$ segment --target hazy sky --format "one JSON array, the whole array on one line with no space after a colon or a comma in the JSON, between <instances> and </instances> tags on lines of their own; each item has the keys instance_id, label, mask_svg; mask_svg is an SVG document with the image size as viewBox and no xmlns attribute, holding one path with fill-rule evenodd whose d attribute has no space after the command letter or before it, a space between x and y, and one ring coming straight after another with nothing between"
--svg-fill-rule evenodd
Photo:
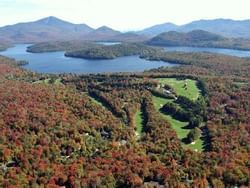
<instances>
[{"instance_id":1,"label":"hazy sky","mask_svg":"<svg viewBox=\"0 0 250 188\"><path fill-rule=\"evenodd\" d=\"M178 24L183 24L194 20L203 19L226 18L237 19L250 19L250 0L0 0L0 26L21 22L32 21L49 16L55 16L74 23L85 23L95 28L104 25L112 27L119 30L126 30L139 29L153 25L168 22L172 22Z\"/></svg>"}]
</instances>

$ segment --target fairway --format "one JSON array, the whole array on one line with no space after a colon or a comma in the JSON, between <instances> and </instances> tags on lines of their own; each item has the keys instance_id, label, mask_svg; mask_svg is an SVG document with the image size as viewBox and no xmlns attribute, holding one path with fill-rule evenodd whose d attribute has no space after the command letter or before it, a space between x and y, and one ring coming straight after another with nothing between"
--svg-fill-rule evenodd
<instances>
[{"instance_id":1,"label":"fairway","mask_svg":"<svg viewBox=\"0 0 250 188\"><path fill-rule=\"evenodd\" d=\"M52 79L48 78L44 80L41 80L33 82L35 84L41 84L41 83L45 84L49 84L49 81Z\"/></svg>"},{"instance_id":2,"label":"fairway","mask_svg":"<svg viewBox=\"0 0 250 188\"><path fill-rule=\"evenodd\" d=\"M51 82L51 78L48 78L44 80L41 80L33 82L35 84L53 84L57 85L62 84L61 81L61 79L57 79L54 81L52 82L54 83L49 83Z\"/></svg>"},{"instance_id":3,"label":"fairway","mask_svg":"<svg viewBox=\"0 0 250 188\"><path fill-rule=\"evenodd\" d=\"M175 78L161 78L157 79L157 81L162 84L166 84L172 87L178 95L187 97L188 98L192 100L196 100L199 96L200 95L200 91L197 87L197 82L198 81L189 79L179 80ZM185 84L187 85L186 89L184 88Z\"/></svg>"},{"instance_id":4,"label":"fairway","mask_svg":"<svg viewBox=\"0 0 250 188\"><path fill-rule=\"evenodd\" d=\"M100 101L93 97L89 95L90 99L96 104L100 105L101 107L105 108L105 107Z\"/></svg>"},{"instance_id":5,"label":"fairway","mask_svg":"<svg viewBox=\"0 0 250 188\"><path fill-rule=\"evenodd\" d=\"M167 84L171 86L174 89L178 96L184 96L190 99L195 100L199 97L201 91L197 88L195 80L188 79L182 80L178 80L174 78L159 78L161 79L156 79L162 84ZM174 100L155 96L153 96L153 102L155 107L157 111L159 111L164 118L170 123L172 127L176 132L177 133L177 137L181 140L187 137L188 132L189 133L190 129L185 129L185 128L188 124L188 122L178 121L180 120L175 119L171 116L160 112L161 107L168 102L174 102ZM182 146L187 149L191 149L197 151L202 151L202 148L203 142L200 137L200 139L196 140L194 144L186 144L182 142ZM185 82L187 85L187 89L185 90L184 86Z\"/></svg>"},{"instance_id":6,"label":"fairway","mask_svg":"<svg viewBox=\"0 0 250 188\"><path fill-rule=\"evenodd\" d=\"M188 122L184 122L177 120L173 118L169 115L164 114L160 112L161 105L163 105L168 102L170 101L170 100L159 97L153 96L153 102L155 107L167 121L171 124L172 128L176 131L177 135L177 137L181 140L185 138L186 138L187 134L189 133L190 129L184 129L184 127L188 125ZM196 140L195 144L186 144L182 142L182 146L187 149L197 150L198 151L202 151L202 141L203 140L200 139Z\"/></svg>"},{"instance_id":7,"label":"fairway","mask_svg":"<svg viewBox=\"0 0 250 188\"><path fill-rule=\"evenodd\" d=\"M137 135L141 135L141 134L143 130L143 114L141 110L138 110L135 115L135 120L136 128L136 132L139 134Z\"/></svg>"}]
</instances>

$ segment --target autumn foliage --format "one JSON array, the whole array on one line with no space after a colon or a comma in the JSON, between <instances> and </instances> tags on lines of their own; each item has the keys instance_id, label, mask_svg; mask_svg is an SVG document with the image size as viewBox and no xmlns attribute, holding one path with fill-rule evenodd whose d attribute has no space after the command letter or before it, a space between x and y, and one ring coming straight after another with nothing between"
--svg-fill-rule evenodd
<instances>
[{"instance_id":1,"label":"autumn foliage","mask_svg":"<svg viewBox=\"0 0 250 188\"><path fill-rule=\"evenodd\" d=\"M61 78L61 84L47 84L35 82L52 75L42 75L29 72L17 67L14 61L6 58L0 57L0 187L105 187L209 187L249 186L250 136L250 99L249 70L246 59L232 58L223 56L215 57L210 54L206 56L196 55L196 57L201 57L201 65L194 55L181 55L177 56L183 61L195 61L190 65L169 69L161 69L141 74L131 75L120 74L114 75L53 75ZM207 134L206 147L202 153L184 149L175 132L167 121L155 110L152 100L151 88L157 86L156 77L163 77L176 76L193 78L200 81L203 94L207 100L205 124L206 130L202 130L202 134ZM143 131L140 137L136 136L135 131L134 113L139 110L143 111ZM176 53L171 58L176 58ZM235 66L234 61L239 64ZM95 100L100 101L99 105Z\"/></svg>"}]
</instances>

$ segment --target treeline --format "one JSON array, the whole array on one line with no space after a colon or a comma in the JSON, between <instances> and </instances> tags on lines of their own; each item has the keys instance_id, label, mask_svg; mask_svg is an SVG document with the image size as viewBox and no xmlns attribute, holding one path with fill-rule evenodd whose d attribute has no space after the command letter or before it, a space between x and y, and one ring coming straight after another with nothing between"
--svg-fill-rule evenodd
<instances>
[{"instance_id":1,"label":"treeline","mask_svg":"<svg viewBox=\"0 0 250 188\"><path fill-rule=\"evenodd\" d=\"M242 58L232 56L228 56L219 54L205 53L195 53L173 52L164 52L151 54L150 59L155 60L160 60L175 63L187 65L189 66L181 66L177 68L173 69L159 68L152 71L158 74L170 74L181 75L198 76L202 78L209 76L229 76L246 77L250 77L250 65L249 60Z\"/></svg>"},{"instance_id":2,"label":"treeline","mask_svg":"<svg viewBox=\"0 0 250 188\"><path fill-rule=\"evenodd\" d=\"M163 106L161 110L165 113L172 115L174 118L183 121L188 121L190 126L193 127L199 126L203 121L206 121L206 115L207 117L206 110L206 103L203 98L204 97L200 97L196 100L198 101L193 101L183 96L179 96L177 100L175 102L167 103Z\"/></svg>"},{"instance_id":3,"label":"treeline","mask_svg":"<svg viewBox=\"0 0 250 188\"><path fill-rule=\"evenodd\" d=\"M207 118L206 106L207 106L206 102L204 100L203 96L201 96L195 101L193 101L185 97L181 96L179 96L177 100L173 102L169 102L163 105L163 106L160 110L164 113L170 115L175 119L179 120L180 121L188 122L188 124L186 128L190 129L190 131L186 138L183 141L186 143L191 143L195 141L200 138L202 134L202 130L207 129L203 126L206 124ZM205 143L208 144L210 143Z\"/></svg>"},{"instance_id":4,"label":"treeline","mask_svg":"<svg viewBox=\"0 0 250 188\"><path fill-rule=\"evenodd\" d=\"M141 142L146 145L147 145L146 149L147 153L153 154L159 157L159 158L163 157L161 161L166 157L169 157L176 160L180 159L182 150L180 145L180 141L179 141L175 132L171 127L169 123L161 117L154 107L153 103L151 98L144 98L143 102L142 100L142 105L143 113L145 120L144 130L146 134L145 135L142 139Z\"/></svg>"}]
</instances>

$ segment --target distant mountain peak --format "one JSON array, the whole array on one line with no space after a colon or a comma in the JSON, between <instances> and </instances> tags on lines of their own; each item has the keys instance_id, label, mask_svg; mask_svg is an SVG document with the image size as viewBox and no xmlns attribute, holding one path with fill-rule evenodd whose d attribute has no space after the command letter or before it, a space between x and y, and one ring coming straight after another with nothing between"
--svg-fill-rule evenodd
<instances>
[{"instance_id":1,"label":"distant mountain peak","mask_svg":"<svg viewBox=\"0 0 250 188\"><path fill-rule=\"evenodd\" d=\"M138 34L140 34L148 36L154 36L164 32L175 30L178 26L172 23L168 22L166 23L160 24L150 27L138 32Z\"/></svg>"},{"instance_id":2,"label":"distant mountain peak","mask_svg":"<svg viewBox=\"0 0 250 188\"><path fill-rule=\"evenodd\" d=\"M102 26L98 28L91 33L94 34L99 34L104 35L102 34L109 35L115 35L120 34L120 32L112 29L112 28L106 26Z\"/></svg>"},{"instance_id":3,"label":"distant mountain peak","mask_svg":"<svg viewBox=\"0 0 250 188\"><path fill-rule=\"evenodd\" d=\"M155 25L158 26L178 26L175 24L170 22L166 22L166 23Z\"/></svg>"},{"instance_id":4,"label":"distant mountain peak","mask_svg":"<svg viewBox=\"0 0 250 188\"><path fill-rule=\"evenodd\" d=\"M50 16L36 21L16 24L0 28L0 36L10 40L11 41L20 43L23 42L32 42L30 43L37 42L49 41L60 40L74 40L79 39L83 36L93 31L93 29L85 24L75 24L65 21L53 16Z\"/></svg>"},{"instance_id":5,"label":"distant mountain peak","mask_svg":"<svg viewBox=\"0 0 250 188\"><path fill-rule=\"evenodd\" d=\"M58 18L53 16L49 16L38 20L37 22L47 22L51 20L61 20Z\"/></svg>"},{"instance_id":6,"label":"distant mountain peak","mask_svg":"<svg viewBox=\"0 0 250 188\"><path fill-rule=\"evenodd\" d=\"M104 32L109 31L116 31L111 28L107 26L102 26L98 28L97 27L96 31L106 31Z\"/></svg>"},{"instance_id":7,"label":"distant mountain peak","mask_svg":"<svg viewBox=\"0 0 250 188\"><path fill-rule=\"evenodd\" d=\"M62 20L54 16L47 16L49 17L45 17L44 19L55 20Z\"/></svg>"},{"instance_id":8,"label":"distant mountain peak","mask_svg":"<svg viewBox=\"0 0 250 188\"><path fill-rule=\"evenodd\" d=\"M162 33L170 31L187 32L194 30L204 30L213 33L221 35L225 37L244 38L250 38L250 20L237 20L221 18L217 18L219 19L202 19L198 20L182 25L178 25L172 24L168 22L163 24L159 24L145 29L141 31L139 31L136 33L152 37L156 36Z\"/></svg>"},{"instance_id":9,"label":"distant mountain peak","mask_svg":"<svg viewBox=\"0 0 250 188\"><path fill-rule=\"evenodd\" d=\"M72 24L72 23L65 21L53 16L49 16L49 17L44 18L37 21L36 22L47 25L51 25L64 24Z\"/></svg>"}]
</instances>

